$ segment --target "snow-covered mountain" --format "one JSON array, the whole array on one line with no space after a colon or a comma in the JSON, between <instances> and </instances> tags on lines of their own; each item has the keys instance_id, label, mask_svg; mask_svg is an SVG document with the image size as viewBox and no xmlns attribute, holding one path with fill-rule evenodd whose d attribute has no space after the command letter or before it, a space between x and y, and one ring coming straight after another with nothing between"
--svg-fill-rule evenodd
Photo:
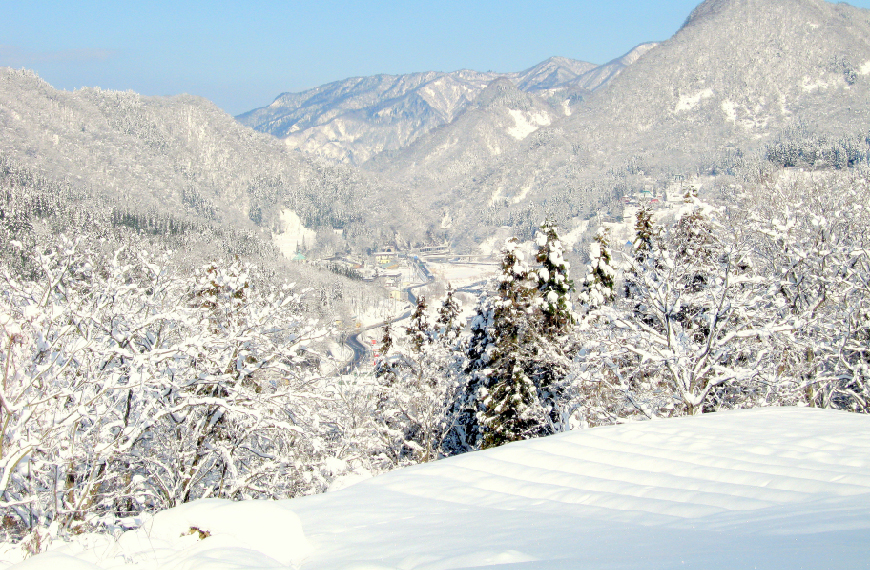
<instances>
[{"instance_id":1,"label":"snow-covered mountain","mask_svg":"<svg viewBox=\"0 0 870 570\"><path fill-rule=\"evenodd\" d=\"M452 122L473 106L473 101L492 81L509 80L522 91L549 97L556 96L555 106L558 112L571 97L599 88L637 58L626 56L602 66L561 57L553 57L521 72L501 73L461 70L453 72L428 72L394 76L384 75L346 79L303 92L281 94L267 107L252 110L237 117L241 123L284 139L288 146L337 161L361 164L381 152L401 149L429 131ZM643 51L646 47L641 46L632 52Z\"/></svg>"},{"instance_id":2,"label":"snow-covered mountain","mask_svg":"<svg viewBox=\"0 0 870 570\"><path fill-rule=\"evenodd\" d=\"M311 229L344 229L367 236L382 220L376 215L362 216L362 212L384 210L367 201L372 183L366 175L343 165L333 166L291 150L270 136L246 128L206 99L184 95L172 97L145 97L138 94L87 88L70 92L55 89L31 71L0 68L0 153L4 160L102 199L114 207L141 213L152 212L175 218L221 225L257 232L267 239L284 232L289 217Z\"/></svg>"},{"instance_id":3,"label":"snow-covered mountain","mask_svg":"<svg viewBox=\"0 0 870 570\"><path fill-rule=\"evenodd\" d=\"M450 124L436 129L413 142L403 149L380 153L363 165L365 169L380 173L384 178L401 180L409 164L413 164L414 169L424 169L432 173L438 183L462 179L521 141L540 128L550 125L563 115L563 110L554 108L538 95L521 91L509 79L503 78L492 82L478 94L463 114Z\"/></svg>"},{"instance_id":4,"label":"snow-covered mountain","mask_svg":"<svg viewBox=\"0 0 870 570\"><path fill-rule=\"evenodd\" d=\"M499 153L458 149L482 130L475 122L459 120L424 135L402 152L371 161L365 167L383 171L409 189L433 220L447 212L454 220L454 227L478 231L476 242L490 234L492 226L537 224L545 212L555 213L562 221L584 216L603 202L651 184L664 185L675 175L705 175L728 171L737 159L753 155L787 131L797 129L834 139L867 131L870 120L870 11L843 4L833 4L820 0L710 0L699 5L676 35L650 49L642 48L622 59L631 64L564 115L550 113L550 125L543 124L521 140L498 145ZM511 129L516 126L503 121L492 128Z\"/></svg>"},{"instance_id":5,"label":"snow-covered mountain","mask_svg":"<svg viewBox=\"0 0 870 570\"><path fill-rule=\"evenodd\" d=\"M277 502L202 500L159 513L139 529L115 536L88 534L65 544L59 542L16 568L23 570L119 568L297 568L315 570L358 568L434 570L488 567L520 569L702 568L707 569L760 568L860 568L870 559L870 476L870 418L861 414L805 408L765 408L583 430L522 442L395 471L362 482L352 476L326 494ZM12 561L21 553L8 548L0 557Z\"/></svg>"},{"instance_id":6,"label":"snow-covered mountain","mask_svg":"<svg viewBox=\"0 0 870 570\"><path fill-rule=\"evenodd\" d=\"M154 98L88 89L71 92L56 91L30 73L8 70L0 71L0 139L7 157L47 175L84 186L125 206L231 223L275 236L294 226L300 233L319 231L338 250L349 244L359 250L386 241L420 242L440 232L443 219L452 219L450 239L466 248L492 236L495 227L510 226L514 234L527 235L549 212L571 231L603 203L648 185L661 185L679 173L687 176L723 173L791 129L835 138L870 128L870 11L818 0L710 0L700 5L670 40L642 45L604 66L555 57L522 72L502 74L465 71L348 79L299 94L283 94L269 107L252 111L238 120L282 136L283 140L249 130L208 102L194 97ZM364 166L329 164L315 154Z\"/></svg>"},{"instance_id":7,"label":"snow-covered mountain","mask_svg":"<svg viewBox=\"0 0 870 570\"><path fill-rule=\"evenodd\" d=\"M638 45L626 54L603 65L590 69L573 79L566 81L559 86L569 91L591 92L607 84L626 68L634 63L643 55L659 44L655 42L649 42Z\"/></svg>"}]
</instances>

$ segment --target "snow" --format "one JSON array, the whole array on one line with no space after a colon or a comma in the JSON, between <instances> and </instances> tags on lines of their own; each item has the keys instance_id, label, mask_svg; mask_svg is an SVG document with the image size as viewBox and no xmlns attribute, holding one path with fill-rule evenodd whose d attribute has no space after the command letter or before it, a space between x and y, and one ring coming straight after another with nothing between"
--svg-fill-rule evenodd
<instances>
[{"instance_id":1,"label":"snow","mask_svg":"<svg viewBox=\"0 0 870 570\"><path fill-rule=\"evenodd\" d=\"M561 236L561 239L566 249L571 249L580 239L583 234L587 229L589 224L589 220L576 220L576 226L572 230Z\"/></svg>"},{"instance_id":2,"label":"snow","mask_svg":"<svg viewBox=\"0 0 870 570\"><path fill-rule=\"evenodd\" d=\"M467 286L477 282L486 280L495 276L499 271L498 265L491 263L447 263L427 262L427 266L438 281L451 284L455 289Z\"/></svg>"},{"instance_id":3,"label":"snow","mask_svg":"<svg viewBox=\"0 0 870 570\"><path fill-rule=\"evenodd\" d=\"M714 93L712 89L706 88L692 95L681 95L679 100L674 110L675 114L681 111L690 110L696 106L702 100L712 97Z\"/></svg>"},{"instance_id":4,"label":"snow","mask_svg":"<svg viewBox=\"0 0 870 570\"><path fill-rule=\"evenodd\" d=\"M535 568L824 568L866 567L870 549L870 416L806 408L766 408L575 431L395 471L328 494L277 502L201 501L160 513L142 528L83 550L81 539L15 567L30 570L77 568L67 555L83 562L78 568L124 568L209 569L293 567L315 570L346 568L429 570L489 566L517 570ZM187 533L192 526L212 533L205 539Z\"/></svg>"},{"instance_id":5,"label":"snow","mask_svg":"<svg viewBox=\"0 0 870 570\"><path fill-rule=\"evenodd\" d=\"M531 189L531 186L526 186L521 188L520 192L511 199L512 204L517 204L522 201L526 198Z\"/></svg>"},{"instance_id":6,"label":"snow","mask_svg":"<svg viewBox=\"0 0 870 570\"><path fill-rule=\"evenodd\" d=\"M282 233L273 234L272 238L273 242L286 258L292 258L297 252L299 246L304 245L311 248L316 242L316 231L304 227L300 218L293 210L285 209L280 212L280 218L283 229Z\"/></svg>"},{"instance_id":7,"label":"snow","mask_svg":"<svg viewBox=\"0 0 870 570\"><path fill-rule=\"evenodd\" d=\"M509 112L515 122L515 126L507 129L508 134L518 140L522 140L542 126L546 126L550 125L550 117L545 113L533 113L527 114L520 110L510 109Z\"/></svg>"},{"instance_id":8,"label":"snow","mask_svg":"<svg viewBox=\"0 0 870 570\"><path fill-rule=\"evenodd\" d=\"M737 121L737 109L738 105L736 103L729 100L724 100L721 105L721 109L726 116L726 120L733 123Z\"/></svg>"},{"instance_id":9,"label":"snow","mask_svg":"<svg viewBox=\"0 0 870 570\"><path fill-rule=\"evenodd\" d=\"M817 90L826 90L833 87L844 86L846 85L842 78L837 77L827 81L821 77L817 78L815 81L805 76L802 80L802 90L805 92L811 92Z\"/></svg>"},{"instance_id":10,"label":"snow","mask_svg":"<svg viewBox=\"0 0 870 570\"><path fill-rule=\"evenodd\" d=\"M54 552L48 552L36 558L31 558L16 566L16 570L43 570L47 569L80 570L93 570L97 567L89 563L71 556Z\"/></svg>"},{"instance_id":11,"label":"snow","mask_svg":"<svg viewBox=\"0 0 870 570\"><path fill-rule=\"evenodd\" d=\"M864 62L861 66L859 70L860 75L865 75L870 74L870 60Z\"/></svg>"},{"instance_id":12,"label":"snow","mask_svg":"<svg viewBox=\"0 0 870 570\"><path fill-rule=\"evenodd\" d=\"M500 186L495 189L489 198L488 205L491 206L501 199L502 193L503 188Z\"/></svg>"}]
</instances>

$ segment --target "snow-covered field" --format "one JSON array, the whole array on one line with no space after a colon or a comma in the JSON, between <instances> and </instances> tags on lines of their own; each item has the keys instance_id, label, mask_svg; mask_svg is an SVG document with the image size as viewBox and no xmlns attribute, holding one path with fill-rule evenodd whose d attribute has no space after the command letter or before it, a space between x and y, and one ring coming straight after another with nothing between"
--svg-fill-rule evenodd
<instances>
[{"instance_id":1,"label":"snow-covered field","mask_svg":"<svg viewBox=\"0 0 870 570\"><path fill-rule=\"evenodd\" d=\"M486 280L495 276L499 271L499 265L496 263L447 263L427 262L427 266L433 275L437 280L445 283L449 283L455 289L467 286L477 282Z\"/></svg>"},{"instance_id":2,"label":"snow-covered field","mask_svg":"<svg viewBox=\"0 0 870 570\"><path fill-rule=\"evenodd\" d=\"M577 431L391 472L336 492L275 503L204 501L161 513L142 528L115 539L88 535L17 566L31 570L128 567L188 570L262 568L434 570L486 566L505 569L626 568L868 568L870 560L870 416L803 408L768 408Z\"/></svg>"}]
</instances>

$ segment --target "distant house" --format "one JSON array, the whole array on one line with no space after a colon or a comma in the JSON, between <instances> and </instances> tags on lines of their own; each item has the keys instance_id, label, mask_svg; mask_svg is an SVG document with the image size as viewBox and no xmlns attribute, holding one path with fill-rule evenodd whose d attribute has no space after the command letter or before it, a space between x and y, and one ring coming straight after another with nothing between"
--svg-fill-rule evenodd
<instances>
[{"instance_id":1,"label":"distant house","mask_svg":"<svg viewBox=\"0 0 870 570\"><path fill-rule=\"evenodd\" d=\"M395 289L390 291L390 297L395 300L400 301L407 301L407 292L403 290Z\"/></svg>"},{"instance_id":2,"label":"distant house","mask_svg":"<svg viewBox=\"0 0 870 570\"><path fill-rule=\"evenodd\" d=\"M440 245L432 246L427 246L421 247L419 251L421 255L444 255L449 253L449 245L445 243Z\"/></svg>"},{"instance_id":3,"label":"distant house","mask_svg":"<svg viewBox=\"0 0 870 570\"><path fill-rule=\"evenodd\" d=\"M373 252L372 255L375 259L377 263L382 264L389 264L397 260L398 254L393 248L388 247L381 251Z\"/></svg>"},{"instance_id":4,"label":"distant house","mask_svg":"<svg viewBox=\"0 0 870 570\"><path fill-rule=\"evenodd\" d=\"M291 259L293 261L306 261L306 256L301 252L297 251Z\"/></svg>"}]
</instances>

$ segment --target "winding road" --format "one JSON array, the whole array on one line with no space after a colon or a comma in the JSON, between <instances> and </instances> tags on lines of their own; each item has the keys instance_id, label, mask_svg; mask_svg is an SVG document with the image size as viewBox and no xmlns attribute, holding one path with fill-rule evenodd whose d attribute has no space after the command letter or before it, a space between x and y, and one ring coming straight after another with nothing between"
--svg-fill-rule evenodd
<instances>
[{"instance_id":1,"label":"winding road","mask_svg":"<svg viewBox=\"0 0 870 570\"><path fill-rule=\"evenodd\" d=\"M382 327L386 324L386 320L358 329L344 339L343 344L353 351L353 356L340 370L340 374L348 374L359 367L370 353L370 348L362 343L359 338L362 333L369 330ZM422 287L434 282L434 277L422 261L416 258L414 259L408 259L409 263L414 263L422 275L426 278L426 282L410 286L403 289L407 294L410 302L412 306L416 306L418 300L411 290ZM410 309L391 322L397 323L410 317L414 309Z\"/></svg>"}]
</instances>

